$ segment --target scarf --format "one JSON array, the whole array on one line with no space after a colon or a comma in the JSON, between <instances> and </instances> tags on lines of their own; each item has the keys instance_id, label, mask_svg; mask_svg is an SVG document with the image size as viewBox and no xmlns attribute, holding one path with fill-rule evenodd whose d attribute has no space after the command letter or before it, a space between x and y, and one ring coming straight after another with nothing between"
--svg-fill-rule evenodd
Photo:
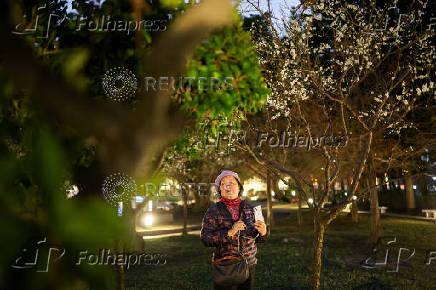
<instances>
[{"instance_id":1,"label":"scarf","mask_svg":"<svg viewBox=\"0 0 436 290\"><path fill-rule=\"evenodd\" d=\"M228 207L226 208L230 211L233 220L238 220L239 218L239 207L242 200L239 197L233 200L222 197L219 199Z\"/></svg>"}]
</instances>

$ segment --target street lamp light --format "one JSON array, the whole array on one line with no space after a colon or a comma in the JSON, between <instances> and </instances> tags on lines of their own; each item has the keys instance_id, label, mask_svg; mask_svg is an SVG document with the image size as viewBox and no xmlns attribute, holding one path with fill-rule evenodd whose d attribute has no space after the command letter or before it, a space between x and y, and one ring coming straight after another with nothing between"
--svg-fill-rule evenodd
<instances>
[{"instance_id":1,"label":"street lamp light","mask_svg":"<svg viewBox=\"0 0 436 290\"><path fill-rule=\"evenodd\" d=\"M151 214L147 213L148 214L145 214L143 218L143 222L146 228L147 227L152 227L153 221L153 216Z\"/></svg>"}]
</instances>

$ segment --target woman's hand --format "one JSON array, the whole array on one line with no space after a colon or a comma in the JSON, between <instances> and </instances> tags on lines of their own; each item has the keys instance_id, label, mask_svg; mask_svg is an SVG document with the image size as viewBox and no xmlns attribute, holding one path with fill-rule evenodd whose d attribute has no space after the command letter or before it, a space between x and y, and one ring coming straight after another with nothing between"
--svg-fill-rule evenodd
<instances>
[{"instance_id":1,"label":"woman's hand","mask_svg":"<svg viewBox=\"0 0 436 290\"><path fill-rule=\"evenodd\" d=\"M246 226L244 222L241 220L240 220L233 224L232 230L231 228L228 232L228 236L232 236L231 237L236 234L239 230L245 230Z\"/></svg>"},{"instance_id":2,"label":"woman's hand","mask_svg":"<svg viewBox=\"0 0 436 290\"><path fill-rule=\"evenodd\" d=\"M260 220L259 220L254 223L254 226L258 232L259 232L261 236L265 236L267 232L267 228L265 222L264 222Z\"/></svg>"}]
</instances>

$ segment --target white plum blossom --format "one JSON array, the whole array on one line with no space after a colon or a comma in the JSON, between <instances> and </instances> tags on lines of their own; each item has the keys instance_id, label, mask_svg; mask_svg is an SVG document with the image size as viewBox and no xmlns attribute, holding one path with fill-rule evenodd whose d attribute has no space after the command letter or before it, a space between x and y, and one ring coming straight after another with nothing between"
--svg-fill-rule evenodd
<instances>
[{"instance_id":1,"label":"white plum blossom","mask_svg":"<svg viewBox=\"0 0 436 290\"><path fill-rule=\"evenodd\" d=\"M388 7L395 7L395 1L387 1L384 7L362 6L337 0L319 0L293 11L291 19L283 21L282 31L286 31L286 35L279 35L271 25L268 32L254 31L262 34L255 43L265 77L271 92L267 99L267 104L274 113L274 119L280 116L295 117L296 104L302 104L306 102L323 106L327 100L338 106L344 104L351 120L357 120L364 126L369 126L369 120L375 117L379 123L393 130L399 130L408 126L401 118L414 107L417 98L435 95L434 76L429 75L435 60L435 50L430 39L436 34L434 30L424 31L420 30L424 14L419 11L425 8L428 1L419 1L420 7L403 15L403 23L398 23L397 18L388 28L386 20L392 12Z\"/></svg>"}]
</instances>

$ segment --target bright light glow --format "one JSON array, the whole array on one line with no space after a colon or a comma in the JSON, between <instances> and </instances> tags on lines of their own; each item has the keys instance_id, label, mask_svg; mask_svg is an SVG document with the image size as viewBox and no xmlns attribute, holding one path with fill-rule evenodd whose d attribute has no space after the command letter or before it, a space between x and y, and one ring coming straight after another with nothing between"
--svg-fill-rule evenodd
<instances>
[{"instance_id":1,"label":"bright light glow","mask_svg":"<svg viewBox=\"0 0 436 290\"><path fill-rule=\"evenodd\" d=\"M317 189L318 187L318 183L316 178L313 178L312 180L314 188Z\"/></svg>"},{"instance_id":2,"label":"bright light glow","mask_svg":"<svg viewBox=\"0 0 436 290\"><path fill-rule=\"evenodd\" d=\"M246 197L247 196L247 192L244 191L242 194L242 196Z\"/></svg>"},{"instance_id":3,"label":"bright light glow","mask_svg":"<svg viewBox=\"0 0 436 290\"><path fill-rule=\"evenodd\" d=\"M67 198L71 198L79 193L79 189L76 185L72 185L66 190L67 192Z\"/></svg>"},{"instance_id":4,"label":"bright light glow","mask_svg":"<svg viewBox=\"0 0 436 290\"><path fill-rule=\"evenodd\" d=\"M252 188L254 192L259 191L266 190L266 183L265 183L260 179L256 177L252 178L251 178L245 181L243 185L244 189L244 191L250 191Z\"/></svg>"},{"instance_id":5,"label":"bright light glow","mask_svg":"<svg viewBox=\"0 0 436 290\"><path fill-rule=\"evenodd\" d=\"M357 196L354 195L352 198L354 199L352 200L357 200Z\"/></svg>"},{"instance_id":6,"label":"bright light glow","mask_svg":"<svg viewBox=\"0 0 436 290\"><path fill-rule=\"evenodd\" d=\"M275 192L273 190L272 192L272 196L274 197L275 196Z\"/></svg>"},{"instance_id":7,"label":"bright light glow","mask_svg":"<svg viewBox=\"0 0 436 290\"><path fill-rule=\"evenodd\" d=\"M152 211L152 200L149 200L148 203L148 211Z\"/></svg>"},{"instance_id":8,"label":"bright light glow","mask_svg":"<svg viewBox=\"0 0 436 290\"><path fill-rule=\"evenodd\" d=\"M117 210L118 216L122 216L123 206L123 202L121 201L119 202L118 203L118 208Z\"/></svg>"},{"instance_id":9,"label":"bright light glow","mask_svg":"<svg viewBox=\"0 0 436 290\"><path fill-rule=\"evenodd\" d=\"M296 191L294 190L292 190L291 193L292 196L296 196Z\"/></svg>"},{"instance_id":10,"label":"bright light glow","mask_svg":"<svg viewBox=\"0 0 436 290\"><path fill-rule=\"evenodd\" d=\"M310 199L309 197L308 202L312 204L313 203L313 199L311 197Z\"/></svg>"},{"instance_id":11,"label":"bright light glow","mask_svg":"<svg viewBox=\"0 0 436 290\"><path fill-rule=\"evenodd\" d=\"M417 189L417 186L415 185L413 185L413 189Z\"/></svg>"},{"instance_id":12,"label":"bright light glow","mask_svg":"<svg viewBox=\"0 0 436 290\"><path fill-rule=\"evenodd\" d=\"M285 190L289 187L281 180L279 180L278 184L278 188L281 190ZM289 181L289 178L288 179Z\"/></svg>"},{"instance_id":13,"label":"bright light glow","mask_svg":"<svg viewBox=\"0 0 436 290\"><path fill-rule=\"evenodd\" d=\"M436 177L432 177L433 180L436 180Z\"/></svg>"},{"instance_id":14,"label":"bright light glow","mask_svg":"<svg viewBox=\"0 0 436 290\"><path fill-rule=\"evenodd\" d=\"M344 192L344 195L347 196L349 194L346 192Z\"/></svg>"},{"instance_id":15,"label":"bright light glow","mask_svg":"<svg viewBox=\"0 0 436 290\"><path fill-rule=\"evenodd\" d=\"M251 200L255 201L259 198L257 196L253 196L252 198L251 196Z\"/></svg>"},{"instance_id":16,"label":"bright light glow","mask_svg":"<svg viewBox=\"0 0 436 290\"><path fill-rule=\"evenodd\" d=\"M146 227L151 227L153 222L153 216L150 214L146 214L143 218L143 222Z\"/></svg>"},{"instance_id":17,"label":"bright light glow","mask_svg":"<svg viewBox=\"0 0 436 290\"><path fill-rule=\"evenodd\" d=\"M144 202L144 197L140 196L135 196L135 201L136 203L140 203Z\"/></svg>"}]
</instances>

